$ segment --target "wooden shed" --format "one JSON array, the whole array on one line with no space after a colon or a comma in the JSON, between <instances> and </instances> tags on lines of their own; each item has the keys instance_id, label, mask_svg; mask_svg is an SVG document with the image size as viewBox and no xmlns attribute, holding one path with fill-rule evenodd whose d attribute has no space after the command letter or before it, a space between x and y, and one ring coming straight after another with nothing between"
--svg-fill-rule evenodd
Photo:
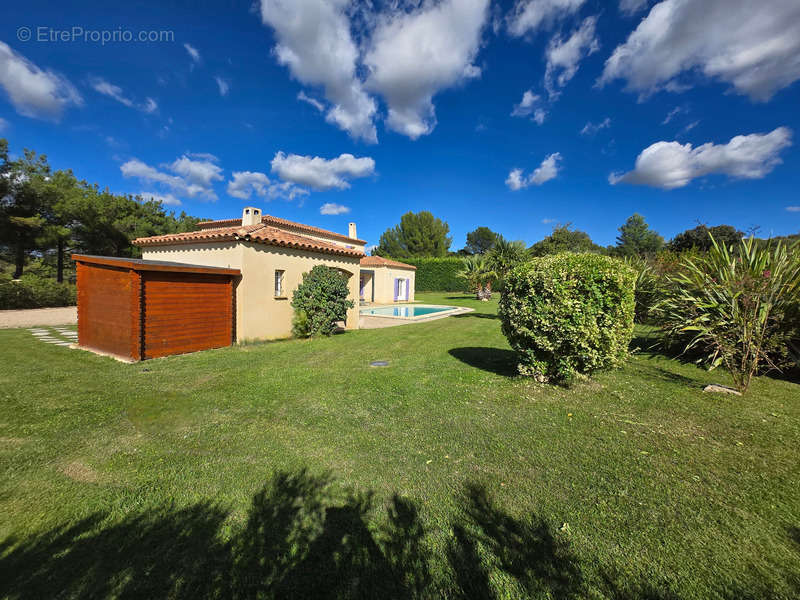
<instances>
[{"instance_id":1,"label":"wooden shed","mask_svg":"<svg viewBox=\"0 0 800 600\"><path fill-rule=\"evenodd\" d=\"M241 271L235 269L148 260L81 255L72 255L77 265L78 343L81 347L134 361L227 346L235 341L234 291Z\"/></svg>"}]
</instances>

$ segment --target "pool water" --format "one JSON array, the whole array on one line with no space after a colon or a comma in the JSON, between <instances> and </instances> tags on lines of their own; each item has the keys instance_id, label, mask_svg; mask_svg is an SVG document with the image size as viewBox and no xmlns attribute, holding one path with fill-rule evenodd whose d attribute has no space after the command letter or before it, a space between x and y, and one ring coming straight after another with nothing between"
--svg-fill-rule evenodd
<instances>
[{"instance_id":1,"label":"pool water","mask_svg":"<svg viewBox=\"0 0 800 600\"><path fill-rule=\"evenodd\" d=\"M359 314L363 315L386 316L392 317L413 318L452 310L456 307L446 306L425 306L408 305L404 306L391 306L362 309Z\"/></svg>"}]
</instances>

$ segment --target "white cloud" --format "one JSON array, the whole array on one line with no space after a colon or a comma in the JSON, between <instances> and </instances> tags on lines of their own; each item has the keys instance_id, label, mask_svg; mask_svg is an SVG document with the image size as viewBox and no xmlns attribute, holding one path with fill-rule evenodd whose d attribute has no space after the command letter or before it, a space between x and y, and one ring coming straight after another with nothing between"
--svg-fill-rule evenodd
<instances>
[{"instance_id":1,"label":"white cloud","mask_svg":"<svg viewBox=\"0 0 800 600\"><path fill-rule=\"evenodd\" d=\"M284 181L307 186L319 190L336 189L345 189L350 187L348 179L365 177L374 173L375 163L373 159L369 157L357 158L351 154L341 154L338 158L330 159L292 154L286 155L282 152L277 152L271 163L271 169Z\"/></svg>"},{"instance_id":2,"label":"white cloud","mask_svg":"<svg viewBox=\"0 0 800 600\"><path fill-rule=\"evenodd\" d=\"M516 168L511 171L505 182L510 189L515 191L535 185L541 185L546 182L553 179L558 175L559 169L559 163L562 159L561 154L557 152L547 156L542 162L529 176L525 176L522 169Z\"/></svg>"},{"instance_id":3,"label":"white cloud","mask_svg":"<svg viewBox=\"0 0 800 600\"><path fill-rule=\"evenodd\" d=\"M314 98L307 95L301 90L297 95L297 99L307 103L312 106L320 112L324 112L325 108L324 104L318 100Z\"/></svg>"},{"instance_id":4,"label":"white cloud","mask_svg":"<svg viewBox=\"0 0 800 600\"><path fill-rule=\"evenodd\" d=\"M627 16L631 16L643 9L647 6L649 0L619 0L619 8L620 12Z\"/></svg>"},{"instance_id":5,"label":"white cloud","mask_svg":"<svg viewBox=\"0 0 800 600\"><path fill-rule=\"evenodd\" d=\"M541 221L542 224L551 224L557 222L557 219L551 218L543 218Z\"/></svg>"},{"instance_id":6,"label":"white cloud","mask_svg":"<svg viewBox=\"0 0 800 600\"><path fill-rule=\"evenodd\" d=\"M696 127L700 122L700 120L696 120L687 124L677 135L676 137L678 137L684 135Z\"/></svg>"},{"instance_id":7,"label":"white cloud","mask_svg":"<svg viewBox=\"0 0 800 600\"><path fill-rule=\"evenodd\" d=\"M364 63L369 71L366 83L367 89L379 93L388 105L387 125L392 129L413 139L430 133L436 125L435 109L432 100L436 93L480 75L480 68L473 64L480 46L481 34L488 17L488 0L443 0L436 4L428 3L416 11L395 13L379 17L364 58Z\"/></svg>"},{"instance_id":8,"label":"white cloud","mask_svg":"<svg viewBox=\"0 0 800 600\"><path fill-rule=\"evenodd\" d=\"M480 75L480 68L473 63L479 49L482 30L487 21L489 0L443 0L436 2L409 4L385 3L390 7L381 13L372 13L372 4L354 7L349 0L261 0L262 21L274 29L277 42L274 51L279 63L287 66L293 77L305 85L321 87L325 98L331 104L326 113L326 120L346 131L354 138L376 143L377 135L374 121L377 111L376 101L369 93L381 95L387 104L387 127L415 139L432 131L436 123L433 97L439 92ZM324 105L304 94L299 98L323 111Z\"/></svg>"},{"instance_id":9,"label":"white cloud","mask_svg":"<svg viewBox=\"0 0 800 600\"><path fill-rule=\"evenodd\" d=\"M787 206L786 209L787 211L792 212L800 212L800 206Z\"/></svg>"},{"instance_id":10,"label":"white cloud","mask_svg":"<svg viewBox=\"0 0 800 600\"><path fill-rule=\"evenodd\" d=\"M723 174L734 178L761 179L782 162L778 154L791 144L792 131L785 127L780 127L769 133L742 135L733 138L726 144L718 145L707 143L694 148L689 143L682 145L677 142L658 142L643 150L637 158L634 170L624 174L610 174L609 181L612 185L620 182L657 187L664 189L673 189L687 186L693 179L713 174Z\"/></svg>"},{"instance_id":11,"label":"white cloud","mask_svg":"<svg viewBox=\"0 0 800 600\"><path fill-rule=\"evenodd\" d=\"M779 90L800 79L800 3L796 0L704 0L700 2L689 2L685 0L664 0L653 7L626 42L617 47L607 62L598 83L602 85L618 78L626 80L626 90L637 92L643 97L662 89L677 91L688 88L687 77L679 77L696 70L707 77L731 84L737 92L748 96L754 101L767 101Z\"/></svg>"},{"instance_id":12,"label":"white cloud","mask_svg":"<svg viewBox=\"0 0 800 600\"><path fill-rule=\"evenodd\" d=\"M662 120L662 125L665 125L669 123L677 116L683 113L688 112L686 108L678 106L669 112L663 121Z\"/></svg>"},{"instance_id":13,"label":"white cloud","mask_svg":"<svg viewBox=\"0 0 800 600\"><path fill-rule=\"evenodd\" d=\"M121 165L120 169L123 177L134 177L148 183L159 183L177 194L191 198L202 197L207 199L216 200L217 196L212 187L213 181L222 179L221 168L206 160L194 161L184 155L170 164L161 165L177 174L167 173L149 165L138 159L131 159Z\"/></svg>"},{"instance_id":14,"label":"white cloud","mask_svg":"<svg viewBox=\"0 0 800 600\"><path fill-rule=\"evenodd\" d=\"M279 198L291 200L309 195L309 191L290 182L272 182L267 175L260 172L242 171L233 173L232 178L228 183L227 190L228 195L244 200L249 200L254 194L259 197L268 200Z\"/></svg>"},{"instance_id":15,"label":"white cloud","mask_svg":"<svg viewBox=\"0 0 800 600\"><path fill-rule=\"evenodd\" d=\"M546 59L545 86L551 99L559 98L560 92L558 88L564 87L573 77L577 71L581 60L599 49L599 43L595 34L596 29L597 17L593 16L585 18L579 28L574 31L570 37L564 40L559 36L553 37L548 45L546 52Z\"/></svg>"},{"instance_id":16,"label":"white cloud","mask_svg":"<svg viewBox=\"0 0 800 600\"><path fill-rule=\"evenodd\" d=\"M149 97L146 97L145 101L140 107L141 110L149 114L154 112L159 108L155 100Z\"/></svg>"},{"instance_id":17,"label":"white cloud","mask_svg":"<svg viewBox=\"0 0 800 600\"><path fill-rule=\"evenodd\" d=\"M324 203L320 208L320 215L338 215L350 213L351 209L348 207L340 204L332 203Z\"/></svg>"},{"instance_id":18,"label":"white cloud","mask_svg":"<svg viewBox=\"0 0 800 600\"><path fill-rule=\"evenodd\" d=\"M274 29L277 40L274 51L279 63L288 67L293 77L305 85L322 86L326 99L333 103L326 116L327 121L348 132L352 137L371 142L377 142L376 130L372 120L377 109L374 100L364 91L356 73L359 50L351 36L348 16L349 0L261 0L261 20Z\"/></svg>"},{"instance_id":19,"label":"white cloud","mask_svg":"<svg viewBox=\"0 0 800 600\"><path fill-rule=\"evenodd\" d=\"M245 200L249 199L254 192L259 196L264 197L268 197L270 181L266 174L260 172L242 171L232 173L233 179L228 183L227 192L230 196Z\"/></svg>"},{"instance_id":20,"label":"white cloud","mask_svg":"<svg viewBox=\"0 0 800 600\"><path fill-rule=\"evenodd\" d=\"M218 76L215 76L215 80L218 86L220 95L224 97L229 93L230 85L228 81Z\"/></svg>"},{"instance_id":21,"label":"white cloud","mask_svg":"<svg viewBox=\"0 0 800 600\"><path fill-rule=\"evenodd\" d=\"M83 106L83 99L73 85L64 77L50 70L43 70L10 48L7 44L0 42L0 85L4 88L17 112L23 116L58 121L64 109L70 106Z\"/></svg>"},{"instance_id":22,"label":"white cloud","mask_svg":"<svg viewBox=\"0 0 800 600\"><path fill-rule=\"evenodd\" d=\"M177 198L171 194L162 194L150 192L139 192L137 195L141 197L146 201L152 200L159 201L168 206L179 206L182 204L181 200Z\"/></svg>"},{"instance_id":23,"label":"white cloud","mask_svg":"<svg viewBox=\"0 0 800 600\"><path fill-rule=\"evenodd\" d=\"M195 184L207 189L212 187L214 180L223 180L222 172L222 168L216 165L214 161L205 158L199 159L193 159L184 154L167 166L173 172L181 176L191 184Z\"/></svg>"},{"instance_id":24,"label":"white cloud","mask_svg":"<svg viewBox=\"0 0 800 600\"><path fill-rule=\"evenodd\" d=\"M143 112L150 114L154 112L158 109L158 105L154 99L147 97L142 104L138 104L133 100L127 96L121 88L99 77L94 77L90 79L90 84L94 90L101 94L109 97L130 108L134 108Z\"/></svg>"},{"instance_id":25,"label":"white cloud","mask_svg":"<svg viewBox=\"0 0 800 600\"><path fill-rule=\"evenodd\" d=\"M5 119L4 118L0 118L0 132L2 132L6 130L9 126L9 122Z\"/></svg>"},{"instance_id":26,"label":"white cloud","mask_svg":"<svg viewBox=\"0 0 800 600\"><path fill-rule=\"evenodd\" d=\"M194 159L209 161L214 162L219 162L219 158L215 155L210 153L202 152L198 153L188 152L184 154Z\"/></svg>"},{"instance_id":27,"label":"white cloud","mask_svg":"<svg viewBox=\"0 0 800 600\"><path fill-rule=\"evenodd\" d=\"M194 47L187 43L184 43L184 47L194 63L199 63L201 60L201 56L198 50Z\"/></svg>"},{"instance_id":28,"label":"white cloud","mask_svg":"<svg viewBox=\"0 0 800 600\"><path fill-rule=\"evenodd\" d=\"M536 32L538 29L548 27L557 20L567 17L577 12L586 0L518 0L514 8L507 17L508 29L510 34L517 37Z\"/></svg>"},{"instance_id":29,"label":"white cloud","mask_svg":"<svg viewBox=\"0 0 800 600\"><path fill-rule=\"evenodd\" d=\"M519 104L515 105L510 116L523 117L531 117L531 119L540 125L545 121L548 113L543 107L535 106L541 102L541 97L530 90L525 91Z\"/></svg>"},{"instance_id":30,"label":"white cloud","mask_svg":"<svg viewBox=\"0 0 800 600\"><path fill-rule=\"evenodd\" d=\"M608 116L604 120L597 124L591 122L587 122L580 132L582 135L593 136L597 134L600 130L609 128L611 124L611 120Z\"/></svg>"}]
</instances>

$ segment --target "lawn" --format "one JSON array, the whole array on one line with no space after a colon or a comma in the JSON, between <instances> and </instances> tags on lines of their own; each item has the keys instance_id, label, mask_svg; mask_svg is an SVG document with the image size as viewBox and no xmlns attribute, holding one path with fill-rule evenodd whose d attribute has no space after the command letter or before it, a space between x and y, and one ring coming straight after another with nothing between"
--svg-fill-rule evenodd
<instances>
[{"instance_id":1,"label":"lawn","mask_svg":"<svg viewBox=\"0 0 800 600\"><path fill-rule=\"evenodd\" d=\"M27 330L0 330L0 596L12 598L98 597L453 598L797 598L800 591L800 385L762 376L743 398L702 393L705 383L729 383L728 376L640 350L621 368L568 388L541 385L515 375L514 357L500 331L495 302L480 303L463 296L418 293L418 300L475 307L474 313L409 326L352 332L327 339L256 344L130 364L36 341ZM388 368L369 367L372 360L389 360Z\"/></svg>"}]
</instances>

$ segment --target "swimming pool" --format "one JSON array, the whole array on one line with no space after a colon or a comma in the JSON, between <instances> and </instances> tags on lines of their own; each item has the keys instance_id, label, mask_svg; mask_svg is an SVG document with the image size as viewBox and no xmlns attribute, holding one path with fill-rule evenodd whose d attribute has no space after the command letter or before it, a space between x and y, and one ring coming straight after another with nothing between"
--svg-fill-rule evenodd
<instances>
[{"instance_id":1,"label":"swimming pool","mask_svg":"<svg viewBox=\"0 0 800 600\"><path fill-rule=\"evenodd\" d=\"M407 318L409 319L422 317L457 309L457 307L450 306L412 305L404 305L402 306L386 306L362 309L360 312L361 315L386 317Z\"/></svg>"}]
</instances>

